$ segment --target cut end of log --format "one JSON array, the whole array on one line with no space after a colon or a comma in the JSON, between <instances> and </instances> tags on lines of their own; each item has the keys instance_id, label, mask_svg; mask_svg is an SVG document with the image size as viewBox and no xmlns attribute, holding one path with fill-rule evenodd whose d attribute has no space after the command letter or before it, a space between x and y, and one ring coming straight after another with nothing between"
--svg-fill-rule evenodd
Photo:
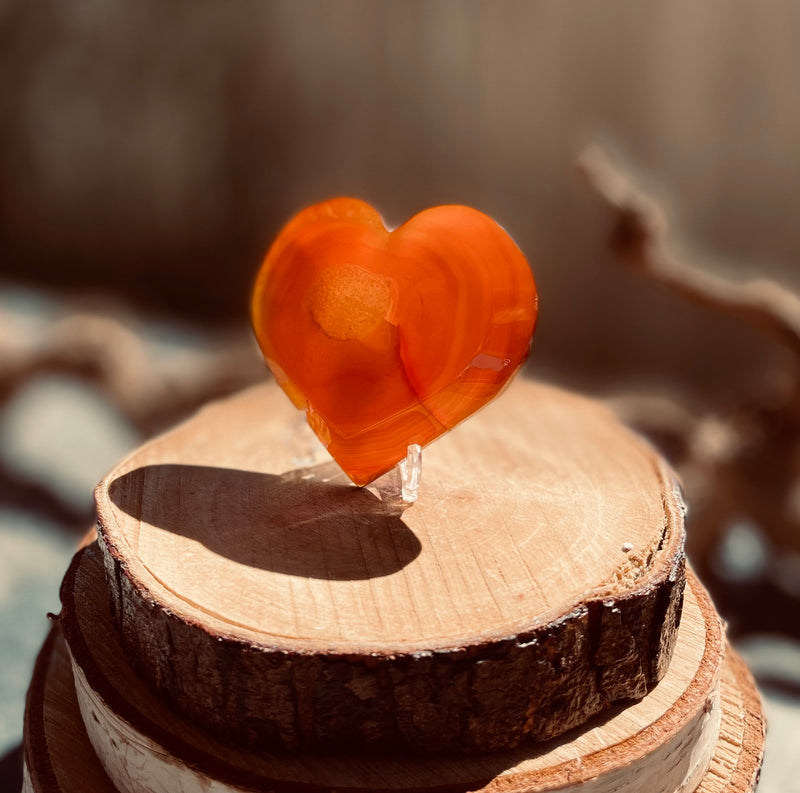
<instances>
[{"instance_id":1,"label":"cut end of log","mask_svg":"<svg viewBox=\"0 0 800 793\"><path fill-rule=\"evenodd\" d=\"M219 734L252 747L298 750L456 752L505 749L558 736L621 700L642 697L666 672L680 615L684 579L683 510L672 473L655 452L594 402L531 381L519 381L497 402L426 450L425 478L418 502L400 516L371 492L342 483L329 464L297 469L285 437L295 413L278 389L265 385L211 406L180 427L142 447L110 474L97 491L100 539L117 628L138 673L179 710Z\"/></svg>"}]
</instances>

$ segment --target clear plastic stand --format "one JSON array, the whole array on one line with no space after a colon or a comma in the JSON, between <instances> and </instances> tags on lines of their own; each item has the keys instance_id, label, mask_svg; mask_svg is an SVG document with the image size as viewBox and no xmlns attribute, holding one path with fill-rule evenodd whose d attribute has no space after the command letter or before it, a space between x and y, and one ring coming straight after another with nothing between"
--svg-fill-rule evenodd
<instances>
[{"instance_id":1,"label":"clear plastic stand","mask_svg":"<svg viewBox=\"0 0 800 793\"><path fill-rule=\"evenodd\" d=\"M348 477L330 457L321 443L308 426L304 415L299 415L296 420L287 425L284 438L287 448L291 453L295 469L283 477L294 479L312 479L332 485L352 485ZM365 487L385 504L390 513L399 514L417 501L422 471L422 447L418 444L412 444L407 447L406 457L387 473Z\"/></svg>"},{"instance_id":2,"label":"clear plastic stand","mask_svg":"<svg viewBox=\"0 0 800 793\"><path fill-rule=\"evenodd\" d=\"M406 458L398 464L401 480L401 495L403 502L410 505L416 502L418 495L418 491L421 478L422 466L422 447L418 444L412 444L408 446Z\"/></svg>"}]
</instances>

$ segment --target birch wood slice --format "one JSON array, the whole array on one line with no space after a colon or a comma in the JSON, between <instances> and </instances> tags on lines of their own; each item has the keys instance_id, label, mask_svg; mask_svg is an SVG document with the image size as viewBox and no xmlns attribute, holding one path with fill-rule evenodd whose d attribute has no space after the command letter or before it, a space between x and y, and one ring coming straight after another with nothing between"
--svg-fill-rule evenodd
<instances>
[{"instance_id":1,"label":"birch wood slice","mask_svg":"<svg viewBox=\"0 0 800 793\"><path fill-rule=\"evenodd\" d=\"M85 551L67 575L61 624L70 644L77 696L68 657L58 634L48 640L37 663L26 710L27 793L71 793L90 789L99 793L132 793L271 790L276 793L332 791L403 793L434 791L489 793L540 793L557 790L563 793L673 793L742 793L755 789L764 741L763 717L752 679L738 657L728 648L724 655L720 623L703 590L690 574L684 617L676 641L675 660L663 680L641 700L540 747L461 758L312 757L294 754L267 755L235 750L205 734L170 710L131 670L119 644L107 640L112 621L103 599L99 553L96 548ZM117 785L106 780L83 726L79 706L94 744Z\"/></svg>"},{"instance_id":2,"label":"birch wood slice","mask_svg":"<svg viewBox=\"0 0 800 793\"><path fill-rule=\"evenodd\" d=\"M354 488L332 463L298 460L309 453L298 412L275 386L266 384L209 407L183 425L139 449L106 477L97 490L99 529L114 613L124 648L139 674L184 714L227 739L247 746L283 750L464 752L503 749L559 735L620 700L641 697L666 673L679 620L683 587L683 509L672 474L656 453L593 401L521 379L504 396L425 450L421 494L416 505L402 512L391 476L371 490Z\"/></svg>"}]
</instances>

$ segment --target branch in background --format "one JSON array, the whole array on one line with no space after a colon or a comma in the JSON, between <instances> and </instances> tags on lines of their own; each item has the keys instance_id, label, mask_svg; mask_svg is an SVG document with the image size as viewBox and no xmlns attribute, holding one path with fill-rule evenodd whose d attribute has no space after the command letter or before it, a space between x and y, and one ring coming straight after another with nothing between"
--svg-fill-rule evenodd
<instances>
[{"instance_id":1,"label":"branch in background","mask_svg":"<svg viewBox=\"0 0 800 793\"><path fill-rule=\"evenodd\" d=\"M693 267L677 259L669 250L665 242L667 225L663 214L655 202L636 188L629 178L612 164L608 156L599 147L589 147L578 158L578 169L592 188L616 214L611 241L612 250L625 262L686 297L701 305L725 311L773 335L786 344L800 362L800 298L771 280L759 279L744 283L736 283Z\"/></svg>"},{"instance_id":2,"label":"branch in background","mask_svg":"<svg viewBox=\"0 0 800 793\"><path fill-rule=\"evenodd\" d=\"M661 399L655 401L634 395L614 405L620 415L669 455L685 485L690 506L687 537L690 557L707 579L713 579L713 558L721 544L734 528L756 532L753 536L766 538L775 582L787 560L800 567L800 379L796 378L787 393L783 383L758 388L756 398L741 398L735 409L694 416L692 411ZM642 193L622 171L615 167L603 151L592 146L579 157L578 168L591 187L614 215L610 245L617 259L671 289L681 297L749 323L786 345L800 364L800 298L785 287L763 279L739 284L685 263L673 254L666 243L667 224L663 213L652 198Z\"/></svg>"},{"instance_id":3,"label":"branch in background","mask_svg":"<svg viewBox=\"0 0 800 793\"><path fill-rule=\"evenodd\" d=\"M66 315L61 319L46 323L39 342L29 347L14 337L19 333L9 321L0 342L0 407L23 385L41 374L60 374L74 377L89 384L105 397L143 436L147 436L182 418L205 402L228 394L265 376L263 367L258 365L249 335L231 337L217 350L202 350L188 356L174 368L167 367L159 352L148 347L139 336L117 320L107 315L82 312Z\"/></svg>"}]
</instances>

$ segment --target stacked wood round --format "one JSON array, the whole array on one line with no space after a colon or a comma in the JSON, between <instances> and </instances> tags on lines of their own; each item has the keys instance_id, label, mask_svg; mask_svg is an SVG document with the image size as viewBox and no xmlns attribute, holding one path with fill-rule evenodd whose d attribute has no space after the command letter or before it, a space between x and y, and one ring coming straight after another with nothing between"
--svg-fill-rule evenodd
<instances>
[{"instance_id":1,"label":"stacked wood round","mask_svg":"<svg viewBox=\"0 0 800 793\"><path fill-rule=\"evenodd\" d=\"M391 474L369 489L354 488L331 464L297 457L308 453L290 403L272 386L257 387L206 409L182 426L147 444L118 466L98 488L99 543L78 556L63 584L62 628L70 650L79 706L95 751L118 790L197 789L214 779L226 789L478 790L639 790L690 790L706 782L726 730L759 732L761 722L746 669L727 655L717 616L696 580L684 592L683 507L671 472L657 454L592 401L523 380L483 412L425 450L421 499L408 509ZM46 689L65 670L54 639L40 683ZM754 778L759 748L741 776Z\"/></svg>"}]
</instances>

